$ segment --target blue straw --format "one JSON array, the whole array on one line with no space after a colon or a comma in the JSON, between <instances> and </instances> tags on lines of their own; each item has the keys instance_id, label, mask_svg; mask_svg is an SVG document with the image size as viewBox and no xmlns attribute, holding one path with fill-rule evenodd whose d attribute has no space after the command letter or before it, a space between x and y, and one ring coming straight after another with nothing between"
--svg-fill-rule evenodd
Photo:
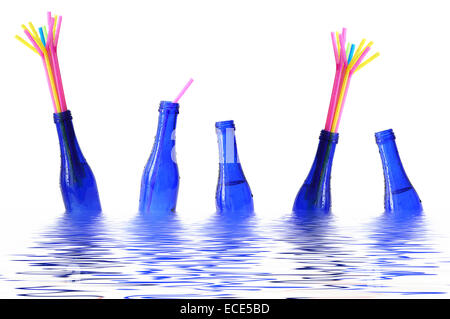
<instances>
[{"instance_id":1,"label":"blue straw","mask_svg":"<svg viewBox=\"0 0 450 319\"><path fill-rule=\"evenodd\" d=\"M351 47L348 59L348 62L347 63L349 64L353 57L355 49L355 44L352 44Z\"/></svg>"},{"instance_id":2,"label":"blue straw","mask_svg":"<svg viewBox=\"0 0 450 319\"><path fill-rule=\"evenodd\" d=\"M40 27L39 30L40 37L42 42L45 48L46 44L46 43L42 27Z\"/></svg>"}]
</instances>

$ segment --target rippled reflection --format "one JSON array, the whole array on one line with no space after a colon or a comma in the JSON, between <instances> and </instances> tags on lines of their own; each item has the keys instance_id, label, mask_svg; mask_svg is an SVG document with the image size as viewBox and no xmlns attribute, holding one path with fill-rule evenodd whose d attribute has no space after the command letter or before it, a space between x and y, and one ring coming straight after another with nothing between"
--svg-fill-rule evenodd
<instances>
[{"instance_id":1,"label":"rippled reflection","mask_svg":"<svg viewBox=\"0 0 450 319\"><path fill-rule=\"evenodd\" d=\"M18 296L41 297L101 297L102 293L95 289L88 293L84 290L83 286L100 284L106 280L110 281L125 276L116 268L121 268L121 260L112 251L120 247L120 242L108 235L102 216L98 214L83 215L73 214L65 214L45 233L32 249L31 253L16 261L27 262L31 268L27 271L17 273L19 278L25 275L27 286L19 287Z\"/></svg>"},{"instance_id":2,"label":"rippled reflection","mask_svg":"<svg viewBox=\"0 0 450 319\"><path fill-rule=\"evenodd\" d=\"M352 223L330 214L286 214L276 218L262 218L255 214L232 216L215 214L203 221L192 221L187 217L172 214L160 216L137 214L129 220L121 221L101 215L85 216L66 214L39 236L32 247L24 247L23 252L9 257L19 270L10 278L2 276L0 280L15 285L14 294L23 297L158 298L208 297L294 298L313 297L389 297L446 294L449 289L449 256L448 245L442 245L449 238L430 230L427 215L385 215Z\"/></svg>"},{"instance_id":3,"label":"rippled reflection","mask_svg":"<svg viewBox=\"0 0 450 319\"><path fill-rule=\"evenodd\" d=\"M287 282L300 285L300 287L308 288L311 284L316 285L316 289L349 288L349 284L345 282L352 274L358 266L359 261L352 252L349 238L340 234L334 224L334 219L331 214L315 213L313 214L296 214L284 223L285 230L282 239L291 244L290 249L284 253L284 257L296 262L294 273L283 280ZM299 290L298 297L303 296Z\"/></svg>"},{"instance_id":4,"label":"rippled reflection","mask_svg":"<svg viewBox=\"0 0 450 319\"><path fill-rule=\"evenodd\" d=\"M436 260L434 255L439 255L438 251L434 250L430 238L426 224L425 216L421 213L410 214L410 213L397 214L385 213L373 223L370 237L373 241L371 251L374 258L372 262L378 273L378 279L383 281L377 288L383 292L395 292L405 294L438 294L445 293L445 290L439 291L434 291L428 277L431 276L436 276L439 265ZM413 276L419 278L418 285L409 287L402 291L391 291L388 281L398 278L398 277L409 277Z\"/></svg>"}]
</instances>

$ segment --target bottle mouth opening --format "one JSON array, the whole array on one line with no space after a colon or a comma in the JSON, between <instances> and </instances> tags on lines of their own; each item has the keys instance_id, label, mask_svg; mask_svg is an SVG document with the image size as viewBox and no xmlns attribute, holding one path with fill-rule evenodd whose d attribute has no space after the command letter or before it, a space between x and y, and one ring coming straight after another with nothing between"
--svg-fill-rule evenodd
<instances>
[{"instance_id":1,"label":"bottle mouth opening","mask_svg":"<svg viewBox=\"0 0 450 319\"><path fill-rule=\"evenodd\" d=\"M338 143L339 135L339 133L335 133L324 130L322 130L319 138L320 140L329 141L333 143Z\"/></svg>"},{"instance_id":2,"label":"bottle mouth opening","mask_svg":"<svg viewBox=\"0 0 450 319\"><path fill-rule=\"evenodd\" d=\"M395 135L392 129L387 129L389 130L385 130L377 132L375 134L376 143L379 144L389 140L395 140Z\"/></svg>"},{"instance_id":3,"label":"bottle mouth opening","mask_svg":"<svg viewBox=\"0 0 450 319\"><path fill-rule=\"evenodd\" d=\"M54 122L57 123L67 120L72 120L72 116L70 110L66 110L66 111L58 113L53 113Z\"/></svg>"},{"instance_id":4,"label":"bottle mouth opening","mask_svg":"<svg viewBox=\"0 0 450 319\"><path fill-rule=\"evenodd\" d=\"M169 110L167 111L175 111L177 114L179 110L179 105L178 103L174 103L170 101L162 101L160 102L159 111Z\"/></svg>"},{"instance_id":5,"label":"bottle mouth opening","mask_svg":"<svg viewBox=\"0 0 450 319\"><path fill-rule=\"evenodd\" d=\"M215 127L220 129L221 128L235 128L235 125L233 120L229 120L227 121L220 121L215 123Z\"/></svg>"}]
</instances>

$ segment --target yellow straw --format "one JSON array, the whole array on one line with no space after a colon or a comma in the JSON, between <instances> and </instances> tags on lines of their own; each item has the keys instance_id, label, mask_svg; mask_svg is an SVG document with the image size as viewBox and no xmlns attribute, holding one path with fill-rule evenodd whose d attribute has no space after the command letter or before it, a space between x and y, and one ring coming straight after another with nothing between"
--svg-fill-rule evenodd
<instances>
[{"instance_id":1,"label":"yellow straw","mask_svg":"<svg viewBox=\"0 0 450 319\"><path fill-rule=\"evenodd\" d=\"M27 30L30 34L30 36L31 34L34 40L34 37L32 31L31 31L27 28L25 24L22 24L21 27L25 30Z\"/></svg>"},{"instance_id":2,"label":"yellow straw","mask_svg":"<svg viewBox=\"0 0 450 319\"><path fill-rule=\"evenodd\" d=\"M358 48L357 52L350 63L347 67L339 97L332 123L331 131L335 133L337 125L339 119L339 115L341 110L343 98L345 93L349 76L350 71L354 65L359 59L364 51L369 47L373 45L372 41L368 43L364 49L362 49L363 46L365 42L365 39L363 39L360 44ZM368 63L364 64L365 65Z\"/></svg>"},{"instance_id":3,"label":"yellow straw","mask_svg":"<svg viewBox=\"0 0 450 319\"><path fill-rule=\"evenodd\" d=\"M380 56L380 53L378 52L376 53L369 58L358 66L355 71L356 72L365 66L379 56Z\"/></svg>"},{"instance_id":4,"label":"yellow straw","mask_svg":"<svg viewBox=\"0 0 450 319\"><path fill-rule=\"evenodd\" d=\"M31 22L29 22L30 30L31 28L32 32L31 34L35 40L38 44L41 43L40 37L39 36L34 26Z\"/></svg>"},{"instance_id":5,"label":"yellow straw","mask_svg":"<svg viewBox=\"0 0 450 319\"><path fill-rule=\"evenodd\" d=\"M51 84L52 90L54 97L56 105L57 111L58 113L61 112L61 109L57 92L52 71L50 64L49 58L47 53L45 50L44 54L46 67L47 67L47 72L48 72Z\"/></svg>"},{"instance_id":6,"label":"yellow straw","mask_svg":"<svg viewBox=\"0 0 450 319\"><path fill-rule=\"evenodd\" d=\"M331 132L335 132L341 108L341 106L345 90L346 90L347 83L349 75L349 68L347 68L347 70L345 74L342 87L340 93L334 116L332 125Z\"/></svg>"},{"instance_id":7,"label":"yellow straw","mask_svg":"<svg viewBox=\"0 0 450 319\"><path fill-rule=\"evenodd\" d=\"M51 87L57 110L57 112L61 112L61 109L54 79L50 62L47 51L40 39L33 24L29 21L30 29L32 30L33 34L30 33L43 53L44 55L44 62L46 66L46 70L49 76ZM25 25L21 25L24 29L28 30Z\"/></svg>"},{"instance_id":8,"label":"yellow straw","mask_svg":"<svg viewBox=\"0 0 450 319\"><path fill-rule=\"evenodd\" d=\"M340 57L340 45L339 36L339 32L336 32L336 40L337 44L338 56L338 60Z\"/></svg>"},{"instance_id":9,"label":"yellow straw","mask_svg":"<svg viewBox=\"0 0 450 319\"><path fill-rule=\"evenodd\" d=\"M40 49L46 57L48 60L47 51L40 38L38 35L34 26L30 21L29 23L30 27L33 32L33 34L31 34L36 43L39 47ZM34 37L33 35L34 33Z\"/></svg>"},{"instance_id":10,"label":"yellow straw","mask_svg":"<svg viewBox=\"0 0 450 319\"><path fill-rule=\"evenodd\" d=\"M14 37L23 44L29 48L34 52L39 55L38 51L30 44L24 40L24 39L17 35Z\"/></svg>"},{"instance_id":11,"label":"yellow straw","mask_svg":"<svg viewBox=\"0 0 450 319\"><path fill-rule=\"evenodd\" d=\"M366 39L362 39L362 40L359 45L357 50L356 50L352 59L350 63L351 65L351 63L355 63L359 57L360 53L361 54L363 46L364 46Z\"/></svg>"},{"instance_id":12,"label":"yellow straw","mask_svg":"<svg viewBox=\"0 0 450 319\"><path fill-rule=\"evenodd\" d=\"M351 69L358 60L362 54L367 48L372 46L373 45L373 41L370 41L363 50L361 50L356 58L357 59L352 59L351 64L350 62L349 68Z\"/></svg>"},{"instance_id":13,"label":"yellow straw","mask_svg":"<svg viewBox=\"0 0 450 319\"><path fill-rule=\"evenodd\" d=\"M24 24L22 24L22 28L27 31L28 31L30 35L34 40L42 52L44 52L45 48L44 46L43 48L42 42L41 42L39 37L37 34L36 30L31 22L28 24L30 24L31 32L30 31Z\"/></svg>"}]
</instances>

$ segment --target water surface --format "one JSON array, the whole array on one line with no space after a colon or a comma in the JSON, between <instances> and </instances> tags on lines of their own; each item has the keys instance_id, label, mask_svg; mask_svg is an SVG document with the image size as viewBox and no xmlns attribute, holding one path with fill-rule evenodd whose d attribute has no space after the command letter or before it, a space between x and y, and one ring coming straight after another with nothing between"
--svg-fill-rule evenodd
<instances>
[{"instance_id":1,"label":"water surface","mask_svg":"<svg viewBox=\"0 0 450 319\"><path fill-rule=\"evenodd\" d=\"M105 213L100 215L88 216L61 214L53 220L40 220L39 227L21 229L19 220L13 225L3 224L3 228L18 227L17 239L3 237L0 253L0 297L117 298L294 298L329 297L383 298L414 297L447 297L450 289L450 247L445 228L448 222L434 215L422 214L400 216L381 214L369 217L359 214L350 217L343 214L315 215L274 214L268 217L257 214L231 217L214 214L194 219L186 215L154 216L135 214L119 217Z\"/></svg>"}]
</instances>

